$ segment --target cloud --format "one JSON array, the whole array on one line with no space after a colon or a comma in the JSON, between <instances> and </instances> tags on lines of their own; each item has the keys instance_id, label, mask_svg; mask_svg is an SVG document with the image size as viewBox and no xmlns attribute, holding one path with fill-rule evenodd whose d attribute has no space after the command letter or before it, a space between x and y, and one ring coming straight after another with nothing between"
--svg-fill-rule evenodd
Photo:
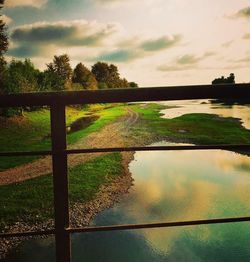
<instances>
[{"instance_id":1,"label":"cloud","mask_svg":"<svg viewBox=\"0 0 250 262\"><path fill-rule=\"evenodd\" d=\"M132 4L138 1L139 0L91 0L91 2L97 4L107 6L116 6L114 7L124 4L128 4L132 3Z\"/></svg>"},{"instance_id":2,"label":"cloud","mask_svg":"<svg viewBox=\"0 0 250 262\"><path fill-rule=\"evenodd\" d=\"M165 36L155 39L151 39L143 42L140 47L145 51L156 51L166 49L176 45L176 44L180 42L181 38L181 36L179 35L173 35L171 36Z\"/></svg>"},{"instance_id":3,"label":"cloud","mask_svg":"<svg viewBox=\"0 0 250 262\"><path fill-rule=\"evenodd\" d=\"M186 66L172 65L162 65L156 68L160 71L170 72L173 71L182 71L190 69L194 69L194 67L189 65L190 66Z\"/></svg>"},{"instance_id":4,"label":"cloud","mask_svg":"<svg viewBox=\"0 0 250 262\"><path fill-rule=\"evenodd\" d=\"M239 59L233 62L240 63L249 63L250 61L250 56L246 56L246 57Z\"/></svg>"},{"instance_id":5,"label":"cloud","mask_svg":"<svg viewBox=\"0 0 250 262\"><path fill-rule=\"evenodd\" d=\"M26 46L15 47L10 49L8 52L8 55L11 56L19 58L23 58L37 56L39 54L45 53L47 54L46 50L47 49L39 46L30 46L26 45Z\"/></svg>"},{"instance_id":6,"label":"cloud","mask_svg":"<svg viewBox=\"0 0 250 262\"><path fill-rule=\"evenodd\" d=\"M162 2L163 0L128 0L87 0L91 2L91 4L97 4L110 7L118 7L122 5L135 5L137 4L142 5L142 1L144 6L154 6L156 3L158 6L163 3Z\"/></svg>"},{"instance_id":7,"label":"cloud","mask_svg":"<svg viewBox=\"0 0 250 262\"><path fill-rule=\"evenodd\" d=\"M247 7L246 7L242 9L237 12L236 17L243 17L249 19L250 19L250 6L249 6Z\"/></svg>"},{"instance_id":8,"label":"cloud","mask_svg":"<svg viewBox=\"0 0 250 262\"><path fill-rule=\"evenodd\" d=\"M201 56L196 56L192 54L188 54L181 56L177 58L169 64L166 64L158 66L157 69L160 71L180 71L197 68L199 62L207 58L215 55L217 53L213 52L210 51L205 53Z\"/></svg>"},{"instance_id":9,"label":"cloud","mask_svg":"<svg viewBox=\"0 0 250 262\"><path fill-rule=\"evenodd\" d=\"M5 24L6 23L8 25L12 23L13 20L9 17L5 15L2 15L1 18Z\"/></svg>"},{"instance_id":10,"label":"cloud","mask_svg":"<svg viewBox=\"0 0 250 262\"><path fill-rule=\"evenodd\" d=\"M33 6L31 7L39 8L45 5L48 1L49 0L6 0L5 2L5 6L11 8L22 6Z\"/></svg>"},{"instance_id":11,"label":"cloud","mask_svg":"<svg viewBox=\"0 0 250 262\"><path fill-rule=\"evenodd\" d=\"M179 65L191 65L195 64L201 60L202 59L194 56L195 55L190 55L189 54L182 56L177 59L176 62Z\"/></svg>"},{"instance_id":12,"label":"cloud","mask_svg":"<svg viewBox=\"0 0 250 262\"><path fill-rule=\"evenodd\" d=\"M243 18L250 19L250 6L243 8L238 11L235 13L227 15L224 17L231 19Z\"/></svg>"},{"instance_id":13,"label":"cloud","mask_svg":"<svg viewBox=\"0 0 250 262\"><path fill-rule=\"evenodd\" d=\"M149 56L166 49L171 48L179 44L182 37L179 35L174 35L172 36L164 36L154 39L143 39L138 36L127 39L118 43L116 49L112 51L103 52L96 57L95 60L99 60L113 62L128 62L133 61L137 59Z\"/></svg>"},{"instance_id":14,"label":"cloud","mask_svg":"<svg viewBox=\"0 0 250 262\"><path fill-rule=\"evenodd\" d=\"M250 40L250 33L248 33L244 35L243 36L242 38L246 40Z\"/></svg>"},{"instance_id":15,"label":"cloud","mask_svg":"<svg viewBox=\"0 0 250 262\"><path fill-rule=\"evenodd\" d=\"M132 50L120 49L122 50L117 50L110 52L103 53L98 56L95 60L107 61L112 62L129 62L137 59L141 57L143 57L143 53L141 51L137 50Z\"/></svg>"},{"instance_id":16,"label":"cloud","mask_svg":"<svg viewBox=\"0 0 250 262\"><path fill-rule=\"evenodd\" d=\"M210 57L215 56L217 53L213 51L209 51L205 52L201 58L204 59Z\"/></svg>"},{"instance_id":17,"label":"cloud","mask_svg":"<svg viewBox=\"0 0 250 262\"><path fill-rule=\"evenodd\" d=\"M232 40L230 41L228 41L222 44L221 46L225 48L226 48L230 47L233 43L235 41Z\"/></svg>"},{"instance_id":18,"label":"cloud","mask_svg":"<svg viewBox=\"0 0 250 262\"><path fill-rule=\"evenodd\" d=\"M14 29L11 34L11 39L15 47L8 53L12 54L21 55L26 54L25 57L29 55L28 48L33 45L37 47L37 55L40 55L40 50L44 50L42 47L54 46L55 48L62 47L95 47L102 44L102 42L118 31L119 29L117 24L107 24L97 23L96 21L76 20L71 21L65 21L50 23L45 22L41 23L33 23L35 24L21 26ZM36 56L35 52L31 49L30 56Z\"/></svg>"}]
</instances>

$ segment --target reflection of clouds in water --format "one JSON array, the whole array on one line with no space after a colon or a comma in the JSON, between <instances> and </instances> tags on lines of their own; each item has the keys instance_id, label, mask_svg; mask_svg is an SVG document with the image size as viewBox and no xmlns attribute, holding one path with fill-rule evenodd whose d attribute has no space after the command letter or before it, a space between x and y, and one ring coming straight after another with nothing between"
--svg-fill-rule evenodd
<instances>
[{"instance_id":1,"label":"reflection of clouds in water","mask_svg":"<svg viewBox=\"0 0 250 262\"><path fill-rule=\"evenodd\" d=\"M225 172L236 172L236 173L240 172L243 174L249 175L250 171L250 157L248 156L243 155L239 154L230 154L229 152L221 150L222 151L216 152L215 151L214 157L216 164L217 165Z\"/></svg>"},{"instance_id":2,"label":"reflection of clouds in water","mask_svg":"<svg viewBox=\"0 0 250 262\"><path fill-rule=\"evenodd\" d=\"M207 100L199 100L195 101L174 101L164 102L165 105L172 106L178 106L177 108L173 108L162 110L163 115L164 113L164 118L174 118L185 114L194 113L203 113L216 114L223 117L230 117L237 118L241 119L242 123L245 128L250 129L250 106L232 105L232 107L227 107L223 105L217 104L212 104Z\"/></svg>"},{"instance_id":3,"label":"reflection of clouds in water","mask_svg":"<svg viewBox=\"0 0 250 262\"><path fill-rule=\"evenodd\" d=\"M133 214L136 221L142 221L146 217L150 218L154 217L154 221L151 220L151 222L162 221L177 221L197 219L201 219L206 217L207 211L208 209L212 209L213 205L213 200L212 195L216 192L218 192L218 187L210 183L204 182L197 182L189 188L185 188L182 186L184 185L180 186L180 190L174 192L169 192L164 195L164 199L161 199L161 205L156 215L159 217L155 218L155 214L150 214L156 210L152 208L150 204L147 208L144 203L144 207L141 209L143 203L135 201L133 209L138 211ZM172 247L183 232L183 228L175 228L175 230L171 230L164 234L159 234L159 231L151 230L143 232L144 237L150 242L154 249L166 252L170 252ZM202 239L204 241L209 238L210 234L209 230L204 227L200 232L199 239ZM169 210L166 206L167 202L171 207Z\"/></svg>"},{"instance_id":4,"label":"reflection of clouds in water","mask_svg":"<svg viewBox=\"0 0 250 262\"><path fill-rule=\"evenodd\" d=\"M192 152L188 151L172 152L137 152L135 156L136 161L133 161L130 165L130 169L135 179L135 188L133 197L128 205L134 221L143 222L146 220L151 222L162 221L174 221L222 217L229 214L234 215L243 210L246 212L250 195L250 182L247 176L242 176L245 172L238 168L239 165L250 163L249 157L226 151L218 150L211 150L209 151L198 151ZM169 252L176 241L184 231L181 229L176 229L163 235L156 230L142 231L145 238L156 248L162 251ZM206 241L210 238L211 232L207 227L203 227L196 236L200 241Z\"/></svg>"}]
</instances>

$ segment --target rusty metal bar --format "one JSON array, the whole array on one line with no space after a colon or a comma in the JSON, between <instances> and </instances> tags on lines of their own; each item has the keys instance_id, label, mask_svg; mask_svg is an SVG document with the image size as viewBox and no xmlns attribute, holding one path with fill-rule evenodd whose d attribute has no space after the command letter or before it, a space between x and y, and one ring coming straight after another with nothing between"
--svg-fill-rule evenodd
<instances>
[{"instance_id":1,"label":"rusty metal bar","mask_svg":"<svg viewBox=\"0 0 250 262\"><path fill-rule=\"evenodd\" d=\"M27 93L20 94L0 95L0 107L36 106L50 106L58 102L67 105L81 104L102 103L136 102L149 101L185 100L192 99L248 99L249 103L250 95L250 84L227 84L223 85L204 85L182 86L153 87L147 88L136 88L97 90L71 91L57 92Z\"/></svg>"},{"instance_id":2,"label":"rusty metal bar","mask_svg":"<svg viewBox=\"0 0 250 262\"><path fill-rule=\"evenodd\" d=\"M174 222L155 223L137 224L120 225L104 226L89 227L81 228L67 228L66 231L70 234L76 233L97 232L109 231L126 230L131 230L146 229L170 227L184 226L203 225L214 224L233 223L250 222L250 217L237 217L235 218L222 218L203 220L180 221ZM50 235L55 233L55 230L48 230L44 231L29 231L25 232L1 233L0 238L20 237L35 236Z\"/></svg>"},{"instance_id":3,"label":"rusty metal bar","mask_svg":"<svg viewBox=\"0 0 250 262\"><path fill-rule=\"evenodd\" d=\"M53 229L51 230L35 231L18 232L6 233L0 233L0 238L4 238L21 237L38 236L44 236L53 235L55 234L55 230Z\"/></svg>"},{"instance_id":4,"label":"rusty metal bar","mask_svg":"<svg viewBox=\"0 0 250 262\"><path fill-rule=\"evenodd\" d=\"M153 146L131 147L126 147L104 148L97 148L79 149L75 149L65 150L63 151L67 154L74 154L95 153L116 152L120 152L143 151L165 151L188 150L243 150L250 150L250 145L246 144L237 144L227 145L223 144L219 145L220 144L216 145L191 145L169 146ZM27 156L51 155L52 155L52 151L32 151L30 152L0 152L0 157Z\"/></svg>"},{"instance_id":5,"label":"rusty metal bar","mask_svg":"<svg viewBox=\"0 0 250 262\"><path fill-rule=\"evenodd\" d=\"M142 151L170 151L191 150L240 150L245 151L250 150L250 145L183 145L181 146L154 146L130 147L110 148L103 148L83 149L76 149L66 150L67 154L76 154L91 153L95 153L116 152L121 152Z\"/></svg>"},{"instance_id":6,"label":"rusty metal bar","mask_svg":"<svg viewBox=\"0 0 250 262\"><path fill-rule=\"evenodd\" d=\"M53 174L54 194L55 227L56 256L56 262L71 262L71 250L70 235L65 229L69 227L69 210L68 193L67 160L67 154L65 153L66 147L65 114L65 105L57 104L52 106L50 110L51 114L51 127L52 149Z\"/></svg>"},{"instance_id":7,"label":"rusty metal bar","mask_svg":"<svg viewBox=\"0 0 250 262\"><path fill-rule=\"evenodd\" d=\"M220 218L216 219L200 220L185 221L173 222L158 223L136 224L123 225L103 226L96 227L76 228L69 228L66 230L70 233L76 233L93 232L114 231L128 230L145 229L160 228L175 227L186 226L201 225L216 224L229 223L244 222L248 222L250 221L250 217L240 217L236 218Z\"/></svg>"}]
</instances>

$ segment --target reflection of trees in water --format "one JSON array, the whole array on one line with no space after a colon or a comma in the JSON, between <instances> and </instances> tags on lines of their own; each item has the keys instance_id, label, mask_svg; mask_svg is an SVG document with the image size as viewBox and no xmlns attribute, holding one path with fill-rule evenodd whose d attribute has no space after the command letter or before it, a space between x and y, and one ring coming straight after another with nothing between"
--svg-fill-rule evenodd
<instances>
[{"instance_id":1,"label":"reflection of trees in water","mask_svg":"<svg viewBox=\"0 0 250 262\"><path fill-rule=\"evenodd\" d=\"M73 259L75 261L81 261L76 258L81 258L87 261L95 261L110 262L117 261L122 262L135 261L152 262L150 261L159 262L167 261L165 255L161 253L157 250L153 249L150 243L144 238L143 234L139 233L135 231L132 232L128 231L122 231L118 232L109 232L93 233L89 234L87 233L79 235L79 237L73 241L72 249Z\"/></svg>"},{"instance_id":2,"label":"reflection of trees in water","mask_svg":"<svg viewBox=\"0 0 250 262\"><path fill-rule=\"evenodd\" d=\"M248 98L244 99L218 99L210 100L211 104L218 104L218 103L229 108L233 108L231 107L235 105L250 106L250 99Z\"/></svg>"}]
</instances>

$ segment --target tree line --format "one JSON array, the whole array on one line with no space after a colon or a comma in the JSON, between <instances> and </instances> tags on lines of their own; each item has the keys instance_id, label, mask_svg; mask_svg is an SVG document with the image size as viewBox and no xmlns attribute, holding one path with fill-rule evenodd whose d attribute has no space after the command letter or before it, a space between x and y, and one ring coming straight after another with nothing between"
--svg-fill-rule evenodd
<instances>
[{"instance_id":1,"label":"tree line","mask_svg":"<svg viewBox=\"0 0 250 262\"><path fill-rule=\"evenodd\" d=\"M212 81L212 85L225 84L235 84L235 77L234 73L229 73L231 74L227 77L222 76L219 78L217 78Z\"/></svg>"},{"instance_id":2,"label":"tree line","mask_svg":"<svg viewBox=\"0 0 250 262\"><path fill-rule=\"evenodd\" d=\"M3 84L1 88L2 93L7 94L12 93L54 91L74 90L93 89L124 88L135 87L138 85L134 82L128 82L125 78L121 78L117 66L102 62L98 62L93 65L91 71L83 63L78 63L74 69L70 66L70 57L66 54L55 56L52 62L46 65L46 69L43 71L38 70L31 61L30 59L26 59L23 61L17 60L13 60L9 63L4 65L3 76Z\"/></svg>"},{"instance_id":3,"label":"tree line","mask_svg":"<svg viewBox=\"0 0 250 262\"><path fill-rule=\"evenodd\" d=\"M1 73L0 94L35 92L40 92L72 90L97 89L122 88L134 88L139 86L134 82L128 82L125 78L121 78L117 66L102 62L98 62L93 65L91 70L81 63L78 63L73 70L70 64L70 60L68 54L64 54L59 56L55 56L52 62L46 65L46 69L43 71L38 70L31 61L30 59L26 59L23 61L14 59L9 63L3 62L1 65ZM0 109L0 116L6 117L16 115L23 115L23 109L32 110L36 108L32 107L33 108L16 108Z\"/></svg>"}]
</instances>

